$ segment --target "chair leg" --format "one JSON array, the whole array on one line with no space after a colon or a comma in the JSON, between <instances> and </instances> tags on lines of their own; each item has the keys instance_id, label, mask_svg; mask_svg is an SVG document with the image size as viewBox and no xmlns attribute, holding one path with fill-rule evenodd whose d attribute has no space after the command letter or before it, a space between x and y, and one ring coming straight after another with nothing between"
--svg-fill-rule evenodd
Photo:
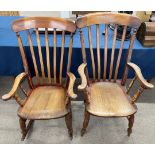
<instances>
[{"instance_id":1,"label":"chair leg","mask_svg":"<svg viewBox=\"0 0 155 155\"><path fill-rule=\"evenodd\" d=\"M129 119L128 127L128 131L127 129L128 133L128 136L130 136L132 132L132 129L134 121L134 114L130 116L129 115L128 121Z\"/></svg>"},{"instance_id":2,"label":"chair leg","mask_svg":"<svg viewBox=\"0 0 155 155\"><path fill-rule=\"evenodd\" d=\"M71 111L65 116L65 120L68 131L68 133L71 139L73 138L73 134L72 121L72 111Z\"/></svg>"},{"instance_id":3,"label":"chair leg","mask_svg":"<svg viewBox=\"0 0 155 155\"><path fill-rule=\"evenodd\" d=\"M84 119L83 126L81 130L81 136L83 136L85 132L88 125L90 119L90 115L89 112L87 112L86 108L85 110L85 117L84 115L85 118Z\"/></svg>"},{"instance_id":4,"label":"chair leg","mask_svg":"<svg viewBox=\"0 0 155 155\"><path fill-rule=\"evenodd\" d=\"M27 133L26 124L26 120L25 119L19 118L19 121L22 135L21 141L24 141L25 138Z\"/></svg>"}]
</instances>

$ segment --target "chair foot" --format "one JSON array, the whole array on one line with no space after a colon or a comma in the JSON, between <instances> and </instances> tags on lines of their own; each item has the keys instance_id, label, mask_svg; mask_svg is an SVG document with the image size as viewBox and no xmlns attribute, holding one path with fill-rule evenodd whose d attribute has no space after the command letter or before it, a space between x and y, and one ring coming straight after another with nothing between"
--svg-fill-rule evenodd
<instances>
[{"instance_id":1,"label":"chair foot","mask_svg":"<svg viewBox=\"0 0 155 155\"><path fill-rule=\"evenodd\" d=\"M72 112L71 111L65 116L65 120L68 131L69 136L72 140L73 137L73 133L72 122Z\"/></svg>"},{"instance_id":2,"label":"chair foot","mask_svg":"<svg viewBox=\"0 0 155 155\"><path fill-rule=\"evenodd\" d=\"M130 116L129 115L128 121L129 119L128 130L127 128L128 134L128 136L130 136L132 132L132 129L134 121L134 114Z\"/></svg>"},{"instance_id":3,"label":"chair foot","mask_svg":"<svg viewBox=\"0 0 155 155\"><path fill-rule=\"evenodd\" d=\"M19 118L19 121L22 135L21 141L24 141L25 138L27 133L26 124L26 120L25 119Z\"/></svg>"},{"instance_id":4,"label":"chair foot","mask_svg":"<svg viewBox=\"0 0 155 155\"><path fill-rule=\"evenodd\" d=\"M85 134L86 130L87 129L81 129L81 136L83 136Z\"/></svg>"},{"instance_id":5,"label":"chair foot","mask_svg":"<svg viewBox=\"0 0 155 155\"><path fill-rule=\"evenodd\" d=\"M22 135L21 141L25 141L24 140L30 128L33 124L34 120L30 120L27 126L26 125L26 120L21 118L19 118L19 121Z\"/></svg>"},{"instance_id":6,"label":"chair foot","mask_svg":"<svg viewBox=\"0 0 155 155\"><path fill-rule=\"evenodd\" d=\"M87 127L90 119L90 115L85 109L85 117L84 115L85 118L84 119L83 126L81 130L81 136L83 136L85 134L86 130Z\"/></svg>"}]
</instances>

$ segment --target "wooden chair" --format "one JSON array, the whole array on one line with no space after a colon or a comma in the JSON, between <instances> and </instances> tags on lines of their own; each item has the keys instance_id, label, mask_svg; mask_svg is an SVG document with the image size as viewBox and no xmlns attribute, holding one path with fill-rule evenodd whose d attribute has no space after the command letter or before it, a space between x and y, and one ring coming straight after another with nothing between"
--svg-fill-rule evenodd
<instances>
[{"instance_id":1,"label":"wooden chair","mask_svg":"<svg viewBox=\"0 0 155 155\"><path fill-rule=\"evenodd\" d=\"M128 131L128 137L132 132L132 128L134 121L134 115L137 110L135 103L145 88L146 89L153 88L154 86L146 81L142 75L140 68L135 64L129 61L131 58L133 45L137 30L142 22L138 18L130 15L125 14L105 13L95 13L93 14L89 14L80 18L78 18L76 24L79 29L82 49L83 60L83 64L79 65L78 71L82 81L78 88L80 90L84 90L85 97L84 101L85 105L85 114L84 118L83 127L81 131L81 136L83 136L89 123L90 115L105 117L127 117L129 122ZM132 27L132 33L124 67L124 73L121 79L118 79L119 68L125 37L127 26ZM121 42L117 57L114 57L116 49L115 51L117 31L117 26L121 24L124 28ZM108 29L108 24L114 24L115 26L113 34L111 55L108 60L108 33L111 29ZM87 28L88 32L88 36L90 52L90 58L91 64L88 60L86 56L86 50L84 44L85 39L83 33L83 28ZM100 27L103 23L105 27L104 46L104 54L103 52L104 58L100 57L101 53L100 44L104 40L100 40ZM130 68L135 72L135 76L131 82L128 87L125 86L127 78L128 70ZM96 44L97 50L95 54L92 45L92 25L96 27ZM140 85L134 95L132 96L129 95L129 92L134 83L136 79L138 80ZM91 80L88 73L87 63L92 69L93 78ZM116 59L116 65L114 62L114 58ZM101 66L101 61L103 62L103 66ZM101 67L103 71L101 74Z\"/></svg>"},{"instance_id":2,"label":"wooden chair","mask_svg":"<svg viewBox=\"0 0 155 155\"><path fill-rule=\"evenodd\" d=\"M32 124L33 120L44 120L65 117L66 124L68 129L69 136L72 138L73 134L72 125L71 98L76 98L77 95L73 93L73 88L75 77L70 71L72 48L73 34L76 29L76 24L72 21L59 18L45 17L30 17L17 20L12 24L12 28L14 32L16 32L17 37L25 72L19 74L16 78L13 86L10 92L2 97L3 100L7 100L13 97L16 100L20 107L19 108L18 113L20 125L22 132L22 140L24 140L31 124ZM28 59L26 52L23 47L22 42L21 32L26 32L29 44L29 50L32 60L34 68L35 75L33 79L29 69ZM38 28L45 28L45 33L44 38L46 45L46 62L44 61L39 32L38 33ZM62 30L61 57L58 62L57 55L57 29ZM64 57L65 53L64 49L65 41L65 32L70 32L70 38L68 56L68 62L64 62ZM36 40L38 47L37 51L34 50L32 43L33 42L30 33L31 29L35 29L36 36ZM50 34L48 32L49 27L54 29L53 40L54 47L53 48L53 53L49 48L49 44L53 41L49 39ZM29 91L26 92L21 83L26 77L29 85ZM17 88L20 88L25 95L27 99L21 99L17 94ZM66 69L67 75L65 83L62 82L62 74L65 67L62 65L66 65ZM28 125L26 126L26 120L30 120ZM38 54L38 61L36 54ZM47 71L44 69L47 68ZM53 74L52 71L52 67L53 69Z\"/></svg>"}]
</instances>

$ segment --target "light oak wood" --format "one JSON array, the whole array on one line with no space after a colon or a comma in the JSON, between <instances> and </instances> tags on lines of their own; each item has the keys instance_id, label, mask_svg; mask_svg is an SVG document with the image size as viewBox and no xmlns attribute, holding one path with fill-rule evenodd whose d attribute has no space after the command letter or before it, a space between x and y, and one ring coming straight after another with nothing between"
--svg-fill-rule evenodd
<instances>
[{"instance_id":1,"label":"light oak wood","mask_svg":"<svg viewBox=\"0 0 155 155\"><path fill-rule=\"evenodd\" d=\"M86 107L88 112L95 115L100 116L108 117L115 116L128 116L134 114L136 111L136 107L135 107L131 104L131 100L129 96L126 95L124 90L123 90L122 86L117 83L107 82L95 82L97 83L93 83L90 87L87 88L88 93L89 92L88 96L89 102L88 106Z\"/></svg>"},{"instance_id":2,"label":"light oak wood","mask_svg":"<svg viewBox=\"0 0 155 155\"><path fill-rule=\"evenodd\" d=\"M141 72L141 70L136 64L129 62L131 63L127 63L129 67L130 67L134 70L136 75L138 79L144 87L149 88L154 88L154 85L146 81L143 76Z\"/></svg>"},{"instance_id":3,"label":"light oak wood","mask_svg":"<svg viewBox=\"0 0 155 155\"><path fill-rule=\"evenodd\" d=\"M95 73L96 75L95 71L95 67L94 56L92 44L92 38L91 31L91 27L89 26L90 27L86 27L88 28L88 32L89 44L90 51L92 63L93 79L95 81L96 78Z\"/></svg>"},{"instance_id":4,"label":"light oak wood","mask_svg":"<svg viewBox=\"0 0 155 155\"><path fill-rule=\"evenodd\" d=\"M46 49L46 55L47 65L48 77L48 81L50 85L52 83L51 76L50 63L50 59L49 46L48 32L48 31L47 27L45 30L45 35Z\"/></svg>"},{"instance_id":5,"label":"light oak wood","mask_svg":"<svg viewBox=\"0 0 155 155\"><path fill-rule=\"evenodd\" d=\"M121 57L124 43L126 33L127 27L126 25L123 30L122 38L121 45L119 51L118 58L117 59L115 72L114 79L115 82L117 79L118 71Z\"/></svg>"},{"instance_id":6,"label":"light oak wood","mask_svg":"<svg viewBox=\"0 0 155 155\"><path fill-rule=\"evenodd\" d=\"M17 90L17 88L18 88L20 84L27 75L28 77L27 73L23 72L24 73L19 74L15 79L13 86L10 92L2 96L3 101L4 100L7 100L14 96Z\"/></svg>"},{"instance_id":7,"label":"light oak wood","mask_svg":"<svg viewBox=\"0 0 155 155\"><path fill-rule=\"evenodd\" d=\"M82 81L81 82L81 83L78 87L79 90L82 90L86 88L87 84L87 79L85 75L85 69L87 65L87 64L84 63L82 64L78 67L78 72L80 76Z\"/></svg>"},{"instance_id":8,"label":"light oak wood","mask_svg":"<svg viewBox=\"0 0 155 155\"><path fill-rule=\"evenodd\" d=\"M105 37L104 46L105 44L104 53L104 69L103 76L103 80L106 80L106 76L107 64L107 55L108 41L108 25L105 25Z\"/></svg>"},{"instance_id":9,"label":"light oak wood","mask_svg":"<svg viewBox=\"0 0 155 155\"><path fill-rule=\"evenodd\" d=\"M100 79L101 74L100 76L101 73L100 72L101 67L100 66L101 61L100 63L100 31L98 23L96 26L96 36L97 42L96 40L97 54L97 60L98 74L98 82Z\"/></svg>"},{"instance_id":10,"label":"light oak wood","mask_svg":"<svg viewBox=\"0 0 155 155\"><path fill-rule=\"evenodd\" d=\"M69 81L68 91L67 89L68 94L70 97L75 99L77 96L77 94L75 94L73 88L76 78L73 73L70 72L66 74L69 76L70 83Z\"/></svg>"},{"instance_id":11,"label":"light oak wood","mask_svg":"<svg viewBox=\"0 0 155 155\"><path fill-rule=\"evenodd\" d=\"M54 118L65 117L65 120L67 127L69 135L72 139L73 134L72 125L71 108L70 103L71 105L71 98L75 98L78 96L74 92L73 88L76 77L70 71L71 60L72 50L73 34L76 30L76 26L73 21L59 18L47 17L29 17L27 18L19 19L13 22L12 27L13 31L16 32L17 37L23 63L24 67L25 73L20 74L15 80L12 90L7 94L2 97L3 100L7 100L13 97L17 102L20 106L18 111L18 115L20 118L20 125L22 133L22 140L24 140L26 136L28 131L29 125L25 122L30 119L29 124L34 120L39 120L50 119ZM34 82L30 73L29 65L27 59L27 55L25 52L22 42L22 36L20 31L26 31L28 39L30 51L34 68L35 74L33 78L37 78L37 83ZM70 34L70 39L68 57L68 63L65 62L67 69L66 75L68 74L63 83L62 80L63 64L64 55L65 33L67 30ZM62 43L61 58L59 63L57 57L57 39L56 41L57 33L57 29L62 30ZM46 48L46 59L43 59L43 56L41 44L38 28L45 28L45 32L44 36ZM54 42L53 55L49 49L50 45L49 34L48 32L49 28L54 28L54 33L53 38ZM38 52L34 50L32 41L31 36L29 31L33 30L36 32L35 35L38 48ZM29 86L29 90L27 93L25 90L20 84L26 75L28 80ZM24 94L26 98L22 99L16 92L19 87ZM59 76L57 73L58 68L57 68L56 64L60 63ZM53 69L53 73L51 76L51 66ZM37 61L36 53L39 56ZM51 59L53 59L53 64L51 64ZM47 67L47 75L45 70ZM52 83L52 78L55 80ZM38 72L41 71L41 73Z\"/></svg>"},{"instance_id":12,"label":"light oak wood","mask_svg":"<svg viewBox=\"0 0 155 155\"><path fill-rule=\"evenodd\" d=\"M110 69L109 77L109 81L111 81L113 69L114 53L116 44L117 30L117 25L115 25L114 33L113 40L112 50L111 55Z\"/></svg>"}]
</instances>

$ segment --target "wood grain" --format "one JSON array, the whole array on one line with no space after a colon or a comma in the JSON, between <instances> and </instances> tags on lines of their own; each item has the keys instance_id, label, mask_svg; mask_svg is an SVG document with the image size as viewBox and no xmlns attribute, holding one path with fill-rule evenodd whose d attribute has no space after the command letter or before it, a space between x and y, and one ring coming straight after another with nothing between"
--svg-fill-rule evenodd
<instances>
[{"instance_id":1,"label":"wood grain","mask_svg":"<svg viewBox=\"0 0 155 155\"><path fill-rule=\"evenodd\" d=\"M116 84L118 83L102 82L97 82L93 84L92 85L92 86L86 89L90 92L89 93L88 99L89 97L89 103L87 107L88 112L89 112L92 114L99 116L109 117L114 116L127 116L135 113L136 112L136 108L131 104L131 100L130 99L124 92L121 86L122 85Z\"/></svg>"},{"instance_id":2,"label":"wood grain","mask_svg":"<svg viewBox=\"0 0 155 155\"><path fill-rule=\"evenodd\" d=\"M33 90L31 94L27 100L25 105L24 106L19 108L18 113L19 116L26 119L48 119L55 118L63 116L68 113L68 112L65 105L66 105L65 101L66 97L66 93L64 88L60 87L52 86L41 86L43 87L39 87Z\"/></svg>"}]
</instances>

